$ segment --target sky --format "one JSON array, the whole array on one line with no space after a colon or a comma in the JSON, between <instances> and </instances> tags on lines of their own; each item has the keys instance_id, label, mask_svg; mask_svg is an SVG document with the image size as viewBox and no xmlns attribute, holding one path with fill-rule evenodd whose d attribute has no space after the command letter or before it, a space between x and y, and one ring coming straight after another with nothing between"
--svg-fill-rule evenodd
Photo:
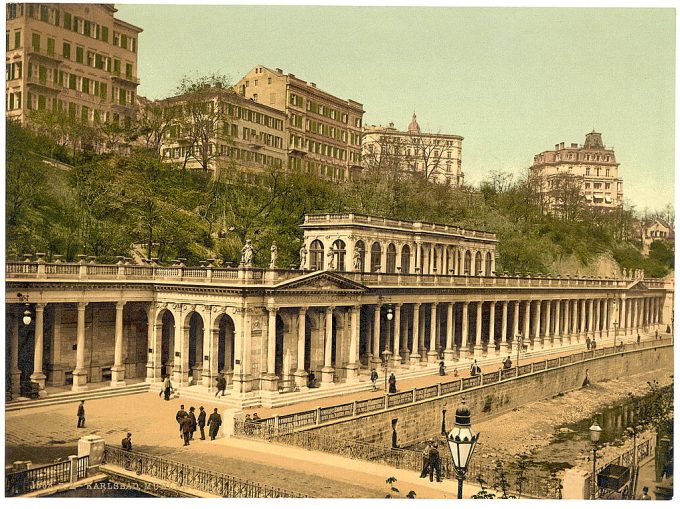
<instances>
[{"instance_id":1,"label":"sky","mask_svg":"<svg viewBox=\"0 0 680 509\"><path fill-rule=\"evenodd\" d=\"M601 131L605 145L614 148L623 180L624 198L639 210L659 210L674 201L675 135L675 11L671 9L392 7L132 5L117 4L117 17L145 29L139 38L139 94L154 99L170 95L183 75L226 74L234 83L258 64L292 73L334 95L364 104L364 124L394 124L405 131L414 110L422 130L463 136L462 165L466 183L476 184L497 169L518 175L533 162L533 156L561 142L583 144L586 132Z\"/></svg>"}]
</instances>

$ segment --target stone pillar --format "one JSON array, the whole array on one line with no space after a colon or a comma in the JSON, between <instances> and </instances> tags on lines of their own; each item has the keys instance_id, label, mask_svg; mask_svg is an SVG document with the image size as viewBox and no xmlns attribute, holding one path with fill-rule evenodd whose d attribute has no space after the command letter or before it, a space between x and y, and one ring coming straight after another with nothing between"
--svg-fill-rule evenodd
<instances>
[{"instance_id":1,"label":"stone pillar","mask_svg":"<svg viewBox=\"0 0 680 509\"><path fill-rule=\"evenodd\" d=\"M475 341L473 351L473 356L476 358L481 358L483 354L482 336L481 333L483 300L476 303L476 311L475 334Z\"/></svg>"},{"instance_id":2,"label":"stone pillar","mask_svg":"<svg viewBox=\"0 0 680 509\"><path fill-rule=\"evenodd\" d=\"M546 301L545 320L545 332L542 340L549 338L550 340L550 347L554 347L554 336L551 330L551 321L552 303L551 299ZM541 344L544 345L544 340Z\"/></svg>"},{"instance_id":3,"label":"stone pillar","mask_svg":"<svg viewBox=\"0 0 680 509\"><path fill-rule=\"evenodd\" d=\"M420 303L413 303L412 330L412 342L411 340L412 348L411 354L410 356L412 365L418 365L421 359L421 355L419 342L420 334L419 328L420 322L420 312L419 314L420 307Z\"/></svg>"},{"instance_id":4,"label":"stone pillar","mask_svg":"<svg viewBox=\"0 0 680 509\"><path fill-rule=\"evenodd\" d=\"M502 317L501 340L501 347L502 355L510 355L512 351L512 344L508 337L507 333L508 317L508 301L502 301Z\"/></svg>"},{"instance_id":5,"label":"stone pillar","mask_svg":"<svg viewBox=\"0 0 680 509\"><path fill-rule=\"evenodd\" d=\"M77 337L76 367L73 372L73 382L72 391L81 391L87 389L88 372L85 368L85 314L87 303L80 301L77 305L77 326L76 339ZM36 329L37 327L37 315L36 317ZM37 338L37 329L36 331L36 340Z\"/></svg>"},{"instance_id":6,"label":"stone pillar","mask_svg":"<svg viewBox=\"0 0 680 509\"><path fill-rule=\"evenodd\" d=\"M463 302L462 325L461 350L460 358L470 358L469 339L468 321L469 317L469 302L465 301Z\"/></svg>"},{"instance_id":7,"label":"stone pillar","mask_svg":"<svg viewBox=\"0 0 680 509\"><path fill-rule=\"evenodd\" d=\"M491 301L489 311L489 329L487 343L487 355L495 355L496 346L495 341L495 313L496 301Z\"/></svg>"},{"instance_id":8,"label":"stone pillar","mask_svg":"<svg viewBox=\"0 0 680 509\"><path fill-rule=\"evenodd\" d=\"M45 385L46 376L43 372L44 333L44 312L45 304L37 303L35 306L35 332L34 337L35 341L34 348L34 370L30 377L31 382L38 383L41 396L46 396Z\"/></svg>"},{"instance_id":9,"label":"stone pillar","mask_svg":"<svg viewBox=\"0 0 680 509\"><path fill-rule=\"evenodd\" d=\"M262 390L273 392L278 391L278 377L276 373L276 319L278 311L278 307L272 306L274 307L267 307L268 316L267 337L267 359L266 374L262 377L263 383Z\"/></svg>"},{"instance_id":10,"label":"stone pillar","mask_svg":"<svg viewBox=\"0 0 680 509\"><path fill-rule=\"evenodd\" d=\"M580 301L581 303L581 311L580 330L579 339L582 335L584 340L587 333L586 326L586 300L584 299Z\"/></svg>"},{"instance_id":11,"label":"stone pillar","mask_svg":"<svg viewBox=\"0 0 680 509\"><path fill-rule=\"evenodd\" d=\"M571 333L570 337L575 339L578 344L578 300L573 298L572 303L572 316Z\"/></svg>"},{"instance_id":12,"label":"stone pillar","mask_svg":"<svg viewBox=\"0 0 680 509\"><path fill-rule=\"evenodd\" d=\"M350 340L348 364L346 367L347 380L354 379L358 376L359 366L359 346L360 324L360 312L361 306L351 306L351 321ZM304 353L304 340L303 342L303 355Z\"/></svg>"},{"instance_id":13,"label":"stone pillar","mask_svg":"<svg viewBox=\"0 0 680 509\"><path fill-rule=\"evenodd\" d=\"M437 324L437 303L433 302L430 306L430 335L429 348L427 354L427 360L428 364L433 364L437 363L438 359L436 348L436 341L438 329Z\"/></svg>"},{"instance_id":14,"label":"stone pillar","mask_svg":"<svg viewBox=\"0 0 680 509\"><path fill-rule=\"evenodd\" d=\"M407 308L405 308L405 313L401 314L402 325L400 326L401 332L401 341L400 352L402 360L402 364L409 365L410 361L409 338L408 334L409 322L410 315Z\"/></svg>"},{"instance_id":15,"label":"stone pillar","mask_svg":"<svg viewBox=\"0 0 680 509\"><path fill-rule=\"evenodd\" d=\"M146 376L145 381L151 383L158 381L160 381L161 371L161 350L156 333L156 326L155 322L156 314L156 308L155 303L151 302L146 308L147 318L147 346L148 354L146 368Z\"/></svg>"},{"instance_id":16,"label":"stone pillar","mask_svg":"<svg viewBox=\"0 0 680 509\"><path fill-rule=\"evenodd\" d=\"M421 275L424 271L423 268L421 252L421 247L422 241L417 241L415 242L414 265L414 274L419 271L415 269L420 269Z\"/></svg>"},{"instance_id":17,"label":"stone pillar","mask_svg":"<svg viewBox=\"0 0 680 509\"><path fill-rule=\"evenodd\" d=\"M453 342L455 325L453 317L454 303L448 303L447 306L446 333L446 347L444 351L444 357L446 361L450 361L454 360L455 352Z\"/></svg>"},{"instance_id":18,"label":"stone pillar","mask_svg":"<svg viewBox=\"0 0 680 509\"><path fill-rule=\"evenodd\" d=\"M306 387L307 381L307 373L305 370L305 353L306 331L306 317L307 307L300 307L298 311L298 321L297 344L297 368L295 374L295 383L297 387Z\"/></svg>"},{"instance_id":19,"label":"stone pillar","mask_svg":"<svg viewBox=\"0 0 680 509\"><path fill-rule=\"evenodd\" d=\"M10 322L10 367L9 371L11 383L11 392L14 396L20 394L21 375L21 371L18 366L19 329L19 318L22 314L16 315L12 313L8 314L8 319Z\"/></svg>"},{"instance_id":20,"label":"stone pillar","mask_svg":"<svg viewBox=\"0 0 680 509\"><path fill-rule=\"evenodd\" d=\"M562 341L562 332L561 328L562 324L561 316L561 312L562 300L556 300L555 303L554 331L554 336L550 339L553 347L558 340L561 346Z\"/></svg>"},{"instance_id":21,"label":"stone pillar","mask_svg":"<svg viewBox=\"0 0 680 509\"><path fill-rule=\"evenodd\" d=\"M393 314L394 330L392 352L392 356L391 360L393 366L400 366L401 362L400 348L401 340L401 304L396 303L393 307Z\"/></svg>"},{"instance_id":22,"label":"stone pillar","mask_svg":"<svg viewBox=\"0 0 680 509\"><path fill-rule=\"evenodd\" d=\"M520 300L514 301L513 318L513 332L510 338L512 342L511 344L510 353L518 348L516 341L516 337L523 332L520 326L519 322Z\"/></svg>"},{"instance_id":23,"label":"stone pillar","mask_svg":"<svg viewBox=\"0 0 680 509\"><path fill-rule=\"evenodd\" d=\"M322 370L322 384L328 385L333 384L333 378L335 370L332 366L332 353L333 331L333 315L334 307L330 306L326 308L325 319L325 330L324 353L324 366ZM379 319L379 313L378 316L378 321Z\"/></svg>"},{"instance_id":24,"label":"stone pillar","mask_svg":"<svg viewBox=\"0 0 680 509\"><path fill-rule=\"evenodd\" d=\"M420 365L427 365L427 351L425 346L426 318L426 311L423 306L419 315L419 323L418 346L420 358Z\"/></svg>"},{"instance_id":25,"label":"stone pillar","mask_svg":"<svg viewBox=\"0 0 680 509\"><path fill-rule=\"evenodd\" d=\"M541 327L541 311L542 300L537 300L535 307L535 312L533 316L533 329L534 333L533 335L533 339L530 343L532 351L535 347L537 342L538 342L540 346L541 340L541 333L540 335Z\"/></svg>"},{"instance_id":26,"label":"stone pillar","mask_svg":"<svg viewBox=\"0 0 680 509\"><path fill-rule=\"evenodd\" d=\"M123 300L115 303L115 313L114 352L114 364L111 370L112 377L111 386L121 386L125 385L125 367L123 363L123 316L125 303Z\"/></svg>"},{"instance_id":27,"label":"stone pillar","mask_svg":"<svg viewBox=\"0 0 680 509\"><path fill-rule=\"evenodd\" d=\"M375 364L380 364L381 360L380 353L380 339L381 329L380 325L381 311L381 304L377 303L375 307L374 314L373 336L372 361Z\"/></svg>"},{"instance_id":28,"label":"stone pillar","mask_svg":"<svg viewBox=\"0 0 680 509\"><path fill-rule=\"evenodd\" d=\"M531 344L530 339L530 323L531 301L527 300L525 304L525 310L523 330L524 339L526 344Z\"/></svg>"},{"instance_id":29,"label":"stone pillar","mask_svg":"<svg viewBox=\"0 0 680 509\"><path fill-rule=\"evenodd\" d=\"M594 299L588 299L587 316L587 324L585 328L586 336L589 333L593 335L594 340L595 327L594 329Z\"/></svg>"}]
</instances>

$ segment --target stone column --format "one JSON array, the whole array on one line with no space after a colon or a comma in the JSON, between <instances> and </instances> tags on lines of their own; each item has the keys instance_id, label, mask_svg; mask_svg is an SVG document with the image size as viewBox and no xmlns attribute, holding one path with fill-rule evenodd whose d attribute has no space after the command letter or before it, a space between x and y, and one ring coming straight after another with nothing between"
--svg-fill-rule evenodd
<instances>
[{"instance_id":1,"label":"stone column","mask_svg":"<svg viewBox=\"0 0 680 509\"><path fill-rule=\"evenodd\" d=\"M394 331L392 351L392 356L391 360L393 366L400 366L401 364L400 346L401 340L401 304L398 303L393 305L393 313Z\"/></svg>"},{"instance_id":2,"label":"stone column","mask_svg":"<svg viewBox=\"0 0 680 509\"><path fill-rule=\"evenodd\" d=\"M156 332L156 306L153 301L146 307L147 319L147 338L148 356L146 368L146 376L145 381L151 383L161 380L161 347Z\"/></svg>"},{"instance_id":3,"label":"stone column","mask_svg":"<svg viewBox=\"0 0 680 509\"><path fill-rule=\"evenodd\" d=\"M544 339L549 338L550 340L550 347L554 347L554 336L551 330L551 321L552 303L551 299L546 301L545 322L545 332L543 337ZM543 346L545 341L542 341Z\"/></svg>"},{"instance_id":4,"label":"stone column","mask_svg":"<svg viewBox=\"0 0 680 509\"><path fill-rule=\"evenodd\" d=\"M524 339L526 344L531 345L530 336L530 321L531 301L527 300L525 304L525 310L523 330Z\"/></svg>"},{"instance_id":5,"label":"stone column","mask_svg":"<svg viewBox=\"0 0 680 509\"><path fill-rule=\"evenodd\" d=\"M419 346L419 341L420 335L419 331L420 319L419 313L420 307L420 303L414 303L413 306L412 329L412 351L410 356L412 365L418 365L421 359L421 354Z\"/></svg>"},{"instance_id":6,"label":"stone column","mask_svg":"<svg viewBox=\"0 0 680 509\"><path fill-rule=\"evenodd\" d=\"M557 340L562 345L562 332L561 328L562 324L561 316L561 312L562 300L556 300L555 303L554 331L554 335L551 342L554 347Z\"/></svg>"},{"instance_id":7,"label":"stone column","mask_svg":"<svg viewBox=\"0 0 680 509\"><path fill-rule=\"evenodd\" d=\"M572 303L572 316L571 333L571 337L575 339L577 343L579 338L578 333L578 300L573 298Z\"/></svg>"},{"instance_id":8,"label":"stone column","mask_svg":"<svg viewBox=\"0 0 680 509\"><path fill-rule=\"evenodd\" d=\"M30 377L31 382L37 383L39 386L39 391L42 396L46 396L45 387L45 383L46 377L43 371L44 334L44 312L45 304L37 303L35 306L35 332L34 337L35 341L34 348L34 370Z\"/></svg>"},{"instance_id":9,"label":"stone column","mask_svg":"<svg viewBox=\"0 0 680 509\"><path fill-rule=\"evenodd\" d=\"M77 337L76 367L73 372L73 382L72 391L82 391L87 389L88 372L85 368L85 314L87 303L83 302L77 302L77 326L76 339ZM37 328L38 326L37 311L36 309L36 345L38 333ZM42 359L42 330L40 336L41 350L40 359ZM42 323L42 315L41 320Z\"/></svg>"},{"instance_id":10,"label":"stone column","mask_svg":"<svg viewBox=\"0 0 680 509\"><path fill-rule=\"evenodd\" d=\"M454 360L455 354L454 346L453 342L455 325L453 320L454 314L453 312L454 308L454 303L448 303L447 306L446 333L446 347L444 351L444 357L446 361L450 361Z\"/></svg>"},{"instance_id":11,"label":"stone column","mask_svg":"<svg viewBox=\"0 0 680 509\"><path fill-rule=\"evenodd\" d=\"M475 334L475 341L473 350L473 354L475 358L481 358L483 354L483 350L481 330L482 320L482 313L483 301L479 301L476 305L476 311Z\"/></svg>"},{"instance_id":12,"label":"stone column","mask_svg":"<svg viewBox=\"0 0 680 509\"><path fill-rule=\"evenodd\" d=\"M489 316L489 329L487 343L487 355L495 355L496 346L495 341L495 313L496 301L490 301Z\"/></svg>"},{"instance_id":13,"label":"stone column","mask_svg":"<svg viewBox=\"0 0 680 509\"><path fill-rule=\"evenodd\" d=\"M469 302L465 301L463 302L462 325L461 350L460 358L470 358L469 339L468 321L469 317Z\"/></svg>"},{"instance_id":14,"label":"stone column","mask_svg":"<svg viewBox=\"0 0 680 509\"><path fill-rule=\"evenodd\" d=\"M377 303L375 307L374 313L374 317L373 334L372 362L379 365L381 361L380 342L381 326L380 328L381 308L381 304Z\"/></svg>"},{"instance_id":15,"label":"stone column","mask_svg":"<svg viewBox=\"0 0 680 509\"><path fill-rule=\"evenodd\" d=\"M401 319L402 323L400 327L401 331L400 352L402 360L402 364L407 368L410 363L409 336L408 337L409 321L410 315L407 308L405 308L405 312L401 314Z\"/></svg>"},{"instance_id":16,"label":"stone column","mask_svg":"<svg viewBox=\"0 0 680 509\"><path fill-rule=\"evenodd\" d=\"M425 346L426 318L426 311L423 306L419 315L419 327L418 344L420 359L420 365L427 365L427 350Z\"/></svg>"},{"instance_id":17,"label":"stone column","mask_svg":"<svg viewBox=\"0 0 680 509\"><path fill-rule=\"evenodd\" d=\"M601 339L601 311L602 303L601 299L595 299L594 312L594 329L593 333L595 334L600 333L599 336Z\"/></svg>"},{"instance_id":18,"label":"stone column","mask_svg":"<svg viewBox=\"0 0 680 509\"><path fill-rule=\"evenodd\" d=\"M324 366L322 370L322 384L328 385L333 384L334 369L332 366L332 354L333 332L333 315L334 307L330 306L326 308L325 319L325 330L324 353ZM378 315L378 321L379 319L379 313Z\"/></svg>"},{"instance_id":19,"label":"stone column","mask_svg":"<svg viewBox=\"0 0 680 509\"><path fill-rule=\"evenodd\" d=\"M359 369L359 346L360 324L360 312L361 306L351 306L351 320L350 341L348 363L346 367L346 372L348 381L357 377ZM304 353L304 341L303 343L303 355Z\"/></svg>"},{"instance_id":20,"label":"stone column","mask_svg":"<svg viewBox=\"0 0 680 509\"><path fill-rule=\"evenodd\" d=\"M587 318L587 325L585 329L586 334L591 333L594 339L595 330L594 323L594 299L588 299Z\"/></svg>"},{"instance_id":21,"label":"stone column","mask_svg":"<svg viewBox=\"0 0 680 509\"><path fill-rule=\"evenodd\" d=\"M19 318L21 314L17 315L11 312L7 317L10 323L10 368L11 392L14 396L20 394L21 375L21 371L18 366L19 329Z\"/></svg>"},{"instance_id":22,"label":"stone column","mask_svg":"<svg viewBox=\"0 0 680 509\"><path fill-rule=\"evenodd\" d=\"M512 344L507 335L508 307L508 301L502 301L502 318L501 341L502 355L510 355L512 351Z\"/></svg>"},{"instance_id":23,"label":"stone column","mask_svg":"<svg viewBox=\"0 0 680 509\"><path fill-rule=\"evenodd\" d=\"M633 329L637 332L638 324L638 299L632 299L631 304L632 311L631 314L631 333L634 332Z\"/></svg>"},{"instance_id":24,"label":"stone column","mask_svg":"<svg viewBox=\"0 0 680 509\"><path fill-rule=\"evenodd\" d=\"M125 303L123 300L115 303L115 313L114 352L114 364L111 370L112 377L111 386L121 386L125 385L125 367L123 363L123 316Z\"/></svg>"},{"instance_id":25,"label":"stone column","mask_svg":"<svg viewBox=\"0 0 680 509\"><path fill-rule=\"evenodd\" d=\"M424 271L421 256L421 246L422 242L421 241L417 241L415 242L414 265L414 273L415 273L419 272L415 269L420 269L421 275Z\"/></svg>"},{"instance_id":26,"label":"stone column","mask_svg":"<svg viewBox=\"0 0 680 509\"><path fill-rule=\"evenodd\" d=\"M437 324L437 303L433 302L430 306L430 336L429 349L427 354L427 358L428 364L436 364L438 360L438 357L436 349L436 342L438 329Z\"/></svg>"},{"instance_id":27,"label":"stone column","mask_svg":"<svg viewBox=\"0 0 680 509\"><path fill-rule=\"evenodd\" d=\"M586 300L584 299L582 300L581 301L581 315L580 330L581 334L578 337L583 336L583 340L587 334L586 325Z\"/></svg>"},{"instance_id":28,"label":"stone column","mask_svg":"<svg viewBox=\"0 0 680 509\"><path fill-rule=\"evenodd\" d=\"M541 310L542 300L537 300L535 307L535 312L533 318L533 331L534 329L533 339L530 344L532 351L536 346L537 341L540 347L541 342L542 343L540 331L541 331L541 316L542 308Z\"/></svg>"},{"instance_id":29,"label":"stone column","mask_svg":"<svg viewBox=\"0 0 680 509\"><path fill-rule=\"evenodd\" d=\"M513 327L514 331L511 335L511 339L512 343L511 344L510 353L518 348L516 337L523 332L520 326L519 321L520 301L518 300L514 302L513 319Z\"/></svg>"},{"instance_id":30,"label":"stone column","mask_svg":"<svg viewBox=\"0 0 680 509\"><path fill-rule=\"evenodd\" d=\"M297 345L297 369L295 373L295 383L297 387L306 387L307 381L307 374L305 370L305 353L306 331L306 317L307 307L300 307L298 311L298 322Z\"/></svg>"},{"instance_id":31,"label":"stone column","mask_svg":"<svg viewBox=\"0 0 680 509\"><path fill-rule=\"evenodd\" d=\"M261 378L263 379L262 390L274 392L278 390L278 377L276 373L276 320L279 307L271 306L273 307L267 307L268 316L267 337L267 359L266 374Z\"/></svg>"}]
</instances>

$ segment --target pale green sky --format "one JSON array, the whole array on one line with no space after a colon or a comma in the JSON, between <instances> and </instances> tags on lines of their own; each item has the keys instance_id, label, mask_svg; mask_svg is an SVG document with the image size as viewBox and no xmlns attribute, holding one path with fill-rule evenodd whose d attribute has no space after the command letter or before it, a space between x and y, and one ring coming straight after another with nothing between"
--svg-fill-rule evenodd
<instances>
[{"instance_id":1,"label":"pale green sky","mask_svg":"<svg viewBox=\"0 0 680 509\"><path fill-rule=\"evenodd\" d=\"M674 200L675 36L675 11L671 9L614 9L350 7L118 5L118 17L144 28L139 41L139 94L155 99L169 94L184 74L220 71L235 81L257 64L283 69L340 97L354 99L365 105L365 124L394 122L398 128L405 129L415 109L422 129L463 136L463 169L467 183L479 183L492 169L518 172L531 164L534 155L561 142L583 144L585 134L593 129L603 133L604 144L614 147L624 182L624 196L639 208L659 209Z\"/></svg>"}]
</instances>

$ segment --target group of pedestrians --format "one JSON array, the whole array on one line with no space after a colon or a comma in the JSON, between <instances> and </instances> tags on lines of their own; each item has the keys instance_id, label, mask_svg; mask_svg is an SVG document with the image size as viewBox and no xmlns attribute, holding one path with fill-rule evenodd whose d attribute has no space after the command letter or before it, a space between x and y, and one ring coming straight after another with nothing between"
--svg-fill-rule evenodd
<instances>
[{"instance_id":1,"label":"group of pedestrians","mask_svg":"<svg viewBox=\"0 0 680 509\"><path fill-rule=\"evenodd\" d=\"M589 350L595 350L597 345L595 338L592 339L588 336L586 336L586 349Z\"/></svg>"},{"instance_id":2,"label":"group of pedestrians","mask_svg":"<svg viewBox=\"0 0 680 509\"><path fill-rule=\"evenodd\" d=\"M197 417L195 414L195 407L190 407L188 413L182 404L176 415L176 420L179 426L180 437L184 441L183 446L190 446L190 441L194 439L194 433L199 429L201 435L200 440L206 440L205 427L208 426L210 439L213 440L215 439L222 423L221 417L216 407L213 413L209 416L206 423L207 415L203 406L199 406L199 413Z\"/></svg>"},{"instance_id":3,"label":"group of pedestrians","mask_svg":"<svg viewBox=\"0 0 680 509\"><path fill-rule=\"evenodd\" d=\"M436 482L442 482L441 475L441 457L439 451L437 440L432 439L427 442L422 454L423 462L420 477L425 478L429 475L430 482L433 482L436 473Z\"/></svg>"}]
</instances>

